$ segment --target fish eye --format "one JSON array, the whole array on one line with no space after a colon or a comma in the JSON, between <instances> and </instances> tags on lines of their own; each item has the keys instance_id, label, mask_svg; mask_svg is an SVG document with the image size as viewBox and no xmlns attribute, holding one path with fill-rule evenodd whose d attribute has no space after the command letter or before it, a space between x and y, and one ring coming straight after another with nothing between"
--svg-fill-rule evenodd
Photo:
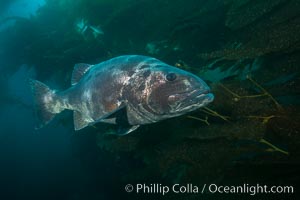
<instances>
[{"instance_id":1,"label":"fish eye","mask_svg":"<svg viewBox=\"0 0 300 200\"><path fill-rule=\"evenodd\" d=\"M175 73L168 73L166 76L166 80L169 81L174 81L177 77Z\"/></svg>"}]
</instances>

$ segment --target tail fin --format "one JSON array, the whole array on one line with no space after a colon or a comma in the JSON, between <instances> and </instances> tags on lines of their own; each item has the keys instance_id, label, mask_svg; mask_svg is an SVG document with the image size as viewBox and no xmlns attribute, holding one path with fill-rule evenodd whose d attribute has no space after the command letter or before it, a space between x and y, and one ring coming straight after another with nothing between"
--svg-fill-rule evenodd
<instances>
[{"instance_id":1,"label":"tail fin","mask_svg":"<svg viewBox=\"0 0 300 200\"><path fill-rule=\"evenodd\" d=\"M29 80L33 94L34 101L36 106L36 112L40 125L36 128L41 128L52 120L56 114L62 111L57 105L58 98L54 91L53 91L47 86L41 82L40 82L36 80Z\"/></svg>"}]
</instances>

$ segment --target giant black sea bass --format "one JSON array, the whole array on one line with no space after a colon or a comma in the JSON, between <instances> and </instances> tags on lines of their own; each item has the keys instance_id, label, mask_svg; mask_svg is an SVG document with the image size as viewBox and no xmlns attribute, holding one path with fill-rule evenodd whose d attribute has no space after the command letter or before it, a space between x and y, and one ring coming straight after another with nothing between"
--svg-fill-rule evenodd
<instances>
[{"instance_id":1,"label":"giant black sea bass","mask_svg":"<svg viewBox=\"0 0 300 200\"><path fill-rule=\"evenodd\" d=\"M37 115L41 123L41 127L51 121L55 115L66 109L74 110L74 127L76 131L99 122L116 124L120 127L116 133L122 135L127 134L135 130L141 125L154 123L166 119L182 115L206 105L213 101L214 97L206 83L198 77L186 71L173 67L154 58L145 56L135 55L127 55L114 58L95 65L83 64L76 64L72 76L71 82L72 86L68 89L64 91L56 91L52 90L44 84L35 80L30 81L36 105Z\"/></svg>"}]
</instances>

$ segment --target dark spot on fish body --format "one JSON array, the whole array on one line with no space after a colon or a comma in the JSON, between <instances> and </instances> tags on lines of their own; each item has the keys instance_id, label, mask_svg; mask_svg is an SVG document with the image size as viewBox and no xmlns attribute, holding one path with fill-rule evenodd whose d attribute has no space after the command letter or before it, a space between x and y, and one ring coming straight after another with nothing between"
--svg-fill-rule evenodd
<instances>
[{"instance_id":1,"label":"dark spot on fish body","mask_svg":"<svg viewBox=\"0 0 300 200\"><path fill-rule=\"evenodd\" d=\"M135 72L135 71L131 69L132 70L128 70L127 72L127 74L130 78Z\"/></svg>"},{"instance_id":2,"label":"dark spot on fish body","mask_svg":"<svg viewBox=\"0 0 300 200\"><path fill-rule=\"evenodd\" d=\"M156 80L153 78L152 77L149 83L150 86L156 85L154 84L157 83L157 80Z\"/></svg>"},{"instance_id":3,"label":"dark spot on fish body","mask_svg":"<svg viewBox=\"0 0 300 200\"><path fill-rule=\"evenodd\" d=\"M146 78L151 75L151 71L149 70L145 70L143 73L143 77Z\"/></svg>"},{"instance_id":4,"label":"dark spot on fish body","mask_svg":"<svg viewBox=\"0 0 300 200\"><path fill-rule=\"evenodd\" d=\"M168 99L168 94L171 88L169 88L164 85L155 85L157 86L152 86L154 87L150 95L149 100L148 102L150 107L156 111L157 113L162 114L162 111L163 113L165 109L166 111L169 107L167 99ZM155 84L154 82L150 84Z\"/></svg>"},{"instance_id":5,"label":"dark spot on fish body","mask_svg":"<svg viewBox=\"0 0 300 200\"><path fill-rule=\"evenodd\" d=\"M143 91L145 88L145 83L141 83L138 87L138 91Z\"/></svg>"}]
</instances>

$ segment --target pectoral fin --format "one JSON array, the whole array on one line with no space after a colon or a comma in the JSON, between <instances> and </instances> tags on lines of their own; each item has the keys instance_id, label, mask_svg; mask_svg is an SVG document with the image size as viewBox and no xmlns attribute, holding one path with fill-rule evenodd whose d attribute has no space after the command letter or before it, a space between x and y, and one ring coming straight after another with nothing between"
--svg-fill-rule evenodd
<instances>
[{"instance_id":1,"label":"pectoral fin","mask_svg":"<svg viewBox=\"0 0 300 200\"><path fill-rule=\"evenodd\" d=\"M127 115L127 111L126 106L122 104L116 111L111 113L111 114L107 116L103 119L102 119L103 121L108 120L113 120L118 127L116 133L118 135L125 135L135 130L140 126L138 125L131 125L128 120Z\"/></svg>"},{"instance_id":2,"label":"pectoral fin","mask_svg":"<svg viewBox=\"0 0 300 200\"><path fill-rule=\"evenodd\" d=\"M129 126L125 127L123 126L119 126L117 131L116 134L121 136L126 135L134 131L138 128L139 128L140 125L135 125L133 126Z\"/></svg>"}]
</instances>

